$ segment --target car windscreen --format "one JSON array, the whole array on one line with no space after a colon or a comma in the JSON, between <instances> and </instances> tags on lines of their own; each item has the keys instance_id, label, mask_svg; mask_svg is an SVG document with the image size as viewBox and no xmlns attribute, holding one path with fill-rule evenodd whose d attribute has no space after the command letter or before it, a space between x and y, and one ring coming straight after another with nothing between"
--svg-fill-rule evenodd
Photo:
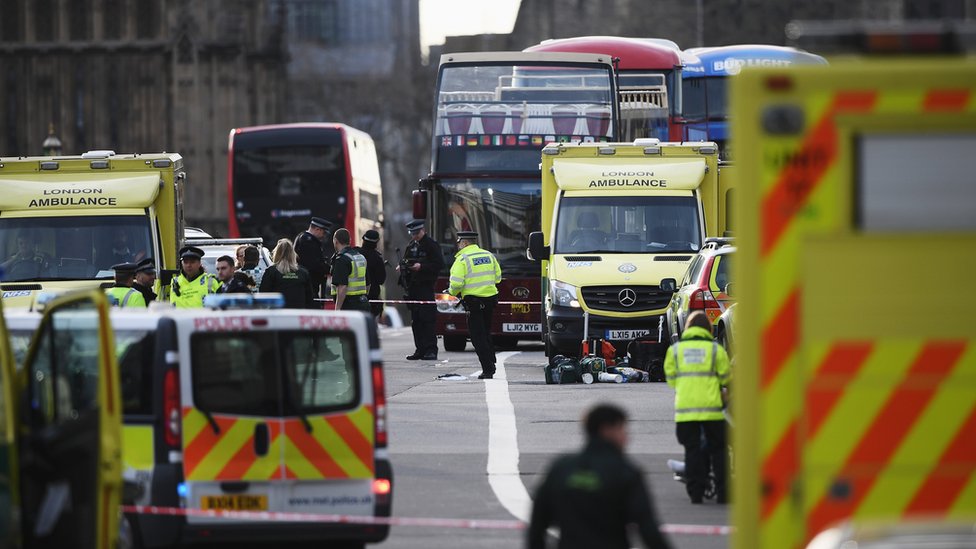
<instances>
[{"instance_id":1,"label":"car windscreen","mask_svg":"<svg viewBox=\"0 0 976 549\"><path fill-rule=\"evenodd\" d=\"M264 332L228 333L203 332L193 334L191 338L193 393L194 405L201 410L212 413L259 416L296 415L339 410L354 407L359 401L360 385L355 335L348 332L268 331Z\"/></svg>"},{"instance_id":2,"label":"car windscreen","mask_svg":"<svg viewBox=\"0 0 976 549\"><path fill-rule=\"evenodd\" d=\"M554 241L554 253L668 253L697 251L700 247L702 238L698 204L694 196L620 195L602 196L563 196L558 207L556 233Z\"/></svg>"},{"instance_id":3,"label":"car windscreen","mask_svg":"<svg viewBox=\"0 0 976 549\"><path fill-rule=\"evenodd\" d=\"M58 217L0 218L0 254L5 282L39 280L83 280L113 277L112 264L134 262L154 256L148 216L67 216Z\"/></svg>"}]
</instances>

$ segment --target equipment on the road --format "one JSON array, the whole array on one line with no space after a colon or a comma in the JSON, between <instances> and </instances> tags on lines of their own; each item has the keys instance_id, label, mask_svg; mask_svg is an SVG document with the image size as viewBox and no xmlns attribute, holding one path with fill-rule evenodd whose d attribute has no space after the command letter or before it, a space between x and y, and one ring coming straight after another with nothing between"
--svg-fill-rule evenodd
<instances>
[{"instance_id":1,"label":"equipment on the road","mask_svg":"<svg viewBox=\"0 0 976 549\"><path fill-rule=\"evenodd\" d=\"M886 55L830 58L831 66L745 69L731 83L732 140L741 184L738 193L737 329L734 414L736 548L800 547L829 525L843 520L900 522L921 516L972 516L976 511L976 453L971 450L976 434L976 333L973 329L976 293L968 288L942 296L939 287L958 288L956 281L972 281L976 236L976 200L972 160L976 142L976 64L970 56L948 57L943 47L975 43L947 22L856 24L791 24L787 29L796 46L822 52L830 45L862 45ZM909 58L908 46L926 48L929 55Z\"/></svg>"}]
</instances>

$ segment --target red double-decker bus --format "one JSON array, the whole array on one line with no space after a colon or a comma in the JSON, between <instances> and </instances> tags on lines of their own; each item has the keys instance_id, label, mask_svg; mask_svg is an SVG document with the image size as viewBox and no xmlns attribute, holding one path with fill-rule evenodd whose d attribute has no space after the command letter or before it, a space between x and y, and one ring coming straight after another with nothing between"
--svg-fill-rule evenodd
<instances>
[{"instance_id":1,"label":"red double-decker bus","mask_svg":"<svg viewBox=\"0 0 976 549\"><path fill-rule=\"evenodd\" d=\"M504 276L499 288L499 301L491 329L495 343L502 347L513 345L521 339L540 340L542 328L540 273L538 264L527 259L525 252L528 233L540 229L541 207L540 151L548 142L595 141L615 141L619 127L613 67L607 55L544 53L492 52L442 55L436 89L430 176L421 181L421 189L415 197L414 216L429 219L429 235L441 245L448 264L435 289L448 288L447 274L456 251L456 232L471 229L479 233L479 244L497 255ZM436 329L448 351L464 350L469 335L464 311L445 302L438 307Z\"/></svg>"},{"instance_id":2,"label":"red double-decker bus","mask_svg":"<svg viewBox=\"0 0 976 549\"><path fill-rule=\"evenodd\" d=\"M369 134L346 125L337 123L297 123L236 128L231 130L229 138L227 187L230 237L261 237L270 248L281 238L293 238L308 227L310 216L323 216L338 227L346 227L358 242L365 231L372 229L382 231L382 190L374 143Z\"/></svg>"},{"instance_id":3,"label":"red double-decker bus","mask_svg":"<svg viewBox=\"0 0 976 549\"><path fill-rule=\"evenodd\" d=\"M657 138L663 141L680 141L682 127L676 123L681 111L681 76L682 62L677 45L672 42L659 39L633 38L609 36L587 36L562 39L551 39L523 50L529 52L571 52L605 54L617 59L616 67L618 79L619 108L621 125L619 136L622 141L632 141L637 138L648 137Z\"/></svg>"}]
</instances>

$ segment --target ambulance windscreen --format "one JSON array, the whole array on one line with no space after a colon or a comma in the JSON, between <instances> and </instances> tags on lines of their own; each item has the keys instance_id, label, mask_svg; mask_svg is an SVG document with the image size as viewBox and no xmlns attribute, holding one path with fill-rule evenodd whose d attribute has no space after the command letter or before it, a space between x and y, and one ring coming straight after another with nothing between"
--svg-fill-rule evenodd
<instances>
[{"instance_id":1,"label":"ambulance windscreen","mask_svg":"<svg viewBox=\"0 0 976 549\"><path fill-rule=\"evenodd\" d=\"M614 195L605 196L566 196L560 201L554 245L554 254L601 253L660 253L695 252L701 247L702 237L698 206L693 196Z\"/></svg>"},{"instance_id":2,"label":"ambulance windscreen","mask_svg":"<svg viewBox=\"0 0 976 549\"><path fill-rule=\"evenodd\" d=\"M113 277L112 264L134 262L154 255L148 218L144 216L67 216L57 217L0 218L0 258L6 281L85 280Z\"/></svg>"}]
</instances>

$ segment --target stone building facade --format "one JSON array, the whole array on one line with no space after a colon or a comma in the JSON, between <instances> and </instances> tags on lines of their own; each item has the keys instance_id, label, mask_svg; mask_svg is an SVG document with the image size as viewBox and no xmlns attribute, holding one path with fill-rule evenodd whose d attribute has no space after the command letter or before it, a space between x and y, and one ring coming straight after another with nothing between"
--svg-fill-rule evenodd
<instances>
[{"instance_id":1,"label":"stone building facade","mask_svg":"<svg viewBox=\"0 0 976 549\"><path fill-rule=\"evenodd\" d=\"M281 28L268 22L269 3L264 0L0 0L0 156L38 155L51 123L61 141L63 154L76 154L92 149L111 149L121 152L177 151L184 156L188 174L187 219L217 231L226 223L226 194L224 180L228 129L235 126L276 121L283 116L285 101L285 56Z\"/></svg>"}]
</instances>

